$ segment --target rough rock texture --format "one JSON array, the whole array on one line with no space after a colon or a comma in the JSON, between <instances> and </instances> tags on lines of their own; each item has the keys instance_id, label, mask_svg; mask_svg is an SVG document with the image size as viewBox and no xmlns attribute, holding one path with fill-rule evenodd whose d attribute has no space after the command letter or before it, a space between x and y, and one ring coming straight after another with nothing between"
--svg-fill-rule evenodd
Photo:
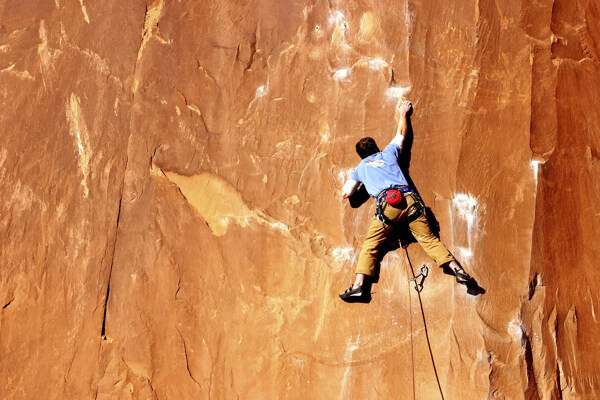
<instances>
[{"instance_id":1,"label":"rough rock texture","mask_svg":"<svg viewBox=\"0 0 600 400\"><path fill-rule=\"evenodd\" d=\"M0 6L0 231L0 397L4 399L440 399L416 292L408 285L409 264L402 248L386 254L370 304L345 304L336 297L351 281L357 251L374 208L371 202L356 210L338 198L348 171L359 161L352 148L359 137L374 136L382 145L393 136L395 104L404 96L414 102L413 135L402 158L411 178L439 221L442 239L487 292L473 297L435 267L416 243L407 249L414 268L428 262L433 267L421 296L437 372L445 399L595 399L600 397L599 290L600 128L600 4L597 0L445 1L336 0L176 1L1 1Z\"/></svg>"}]
</instances>

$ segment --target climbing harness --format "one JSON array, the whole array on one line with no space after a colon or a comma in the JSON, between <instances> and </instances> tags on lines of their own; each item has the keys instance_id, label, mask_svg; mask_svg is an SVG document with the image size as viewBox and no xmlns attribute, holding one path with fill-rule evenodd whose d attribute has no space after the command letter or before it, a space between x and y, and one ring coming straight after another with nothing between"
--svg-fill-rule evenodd
<instances>
[{"instance_id":1,"label":"climbing harness","mask_svg":"<svg viewBox=\"0 0 600 400\"><path fill-rule=\"evenodd\" d=\"M423 289L423 283L428 274L428 267L425 265L422 266L419 274L415 276L414 270L407 250L407 247L403 246L406 254L406 256L413 278L407 281L410 286L410 281L414 281L419 301L425 334L431 358L433 368L442 400L445 400L441 386L431 347L423 305L420 293ZM415 395L414 356L412 352L412 303L409 289L409 306L411 334L411 355L413 362L413 399ZM420 277L422 278L420 284L416 281Z\"/></svg>"},{"instance_id":2,"label":"climbing harness","mask_svg":"<svg viewBox=\"0 0 600 400\"><path fill-rule=\"evenodd\" d=\"M375 216L381 223L391 227L395 227L398 224L385 215L384 211L388 205L392 206L400 203L400 201L404 198L403 194L413 197L414 202L411 206L412 210L407 219L401 222L404 223L409 224L421 216L425 211L425 207L420 197L407 186L399 186L383 190L376 198L376 209Z\"/></svg>"}]
</instances>

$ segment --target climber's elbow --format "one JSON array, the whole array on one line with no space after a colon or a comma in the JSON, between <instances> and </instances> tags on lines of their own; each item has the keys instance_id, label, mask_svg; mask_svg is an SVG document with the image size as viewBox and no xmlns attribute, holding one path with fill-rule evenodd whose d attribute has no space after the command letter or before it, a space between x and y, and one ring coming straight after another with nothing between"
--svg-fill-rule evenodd
<instances>
[{"instance_id":1,"label":"climber's elbow","mask_svg":"<svg viewBox=\"0 0 600 400\"><path fill-rule=\"evenodd\" d=\"M342 196L344 199L350 197L356 190L359 184L360 183L352 179L348 179L344 185L342 189Z\"/></svg>"}]
</instances>

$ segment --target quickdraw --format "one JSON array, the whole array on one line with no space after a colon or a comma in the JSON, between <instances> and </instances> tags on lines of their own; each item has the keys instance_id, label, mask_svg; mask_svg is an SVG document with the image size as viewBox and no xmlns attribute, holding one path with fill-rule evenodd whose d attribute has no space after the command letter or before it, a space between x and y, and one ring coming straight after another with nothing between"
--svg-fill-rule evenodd
<instances>
[{"instance_id":1,"label":"quickdraw","mask_svg":"<svg viewBox=\"0 0 600 400\"><path fill-rule=\"evenodd\" d=\"M419 275L413 276L413 278L408 279L409 282L412 281L415 283L415 290L420 293L423 289L425 280L428 275L429 271L427 265L423 264L420 269ZM418 279L421 278L420 280Z\"/></svg>"}]
</instances>

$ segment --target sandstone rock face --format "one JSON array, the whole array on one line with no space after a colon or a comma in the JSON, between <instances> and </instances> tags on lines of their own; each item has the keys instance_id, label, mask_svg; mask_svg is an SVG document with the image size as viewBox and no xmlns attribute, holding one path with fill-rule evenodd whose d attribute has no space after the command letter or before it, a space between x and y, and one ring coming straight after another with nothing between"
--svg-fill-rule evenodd
<instances>
[{"instance_id":1,"label":"sandstone rock face","mask_svg":"<svg viewBox=\"0 0 600 400\"><path fill-rule=\"evenodd\" d=\"M0 1L0 231L0 398L11 399L439 399L480 399L594 399L600 396L599 294L600 124L600 3L596 0L421 1L417 0L242 1L4 1ZM358 163L353 143L367 135L384 144L395 130L394 107L402 97L413 101L412 134L401 161L440 225L441 238L487 293L474 297L436 267L416 243L386 254L369 304L343 304L336 295L350 284L359 247L374 209L372 202L355 209L339 198L348 171ZM432 270L421 293L425 326L416 292L411 288L409 259L415 269L425 262Z\"/></svg>"}]
</instances>

